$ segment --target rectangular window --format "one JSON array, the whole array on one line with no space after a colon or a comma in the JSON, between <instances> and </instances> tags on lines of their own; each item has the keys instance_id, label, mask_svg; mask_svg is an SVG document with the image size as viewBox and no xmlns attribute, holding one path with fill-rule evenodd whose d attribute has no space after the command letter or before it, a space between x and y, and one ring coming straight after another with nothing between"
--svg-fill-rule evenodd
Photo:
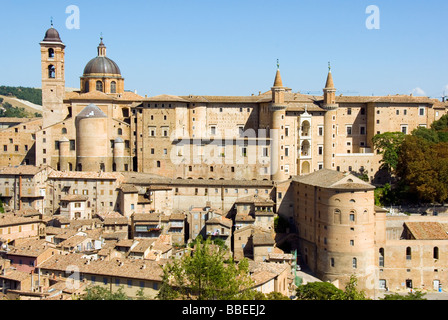
<instances>
[{"instance_id":1,"label":"rectangular window","mask_svg":"<svg viewBox=\"0 0 448 320\"><path fill-rule=\"evenodd\" d=\"M346 126L346 131L347 135L351 135L352 133L352 126Z\"/></svg>"},{"instance_id":2,"label":"rectangular window","mask_svg":"<svg viewBox=\"0 0 448 320\"><path fill-rule=\"evenodd\" d=\"M318 129L318 134L319 136L323 136L323 126L319 126Z\"/></svg>"},{"instance_id":3,"label":"rectangular window","mask_svg":"<svg viewBox=\"0 0 448 320\"><path fill-rule=\"evenodd\" d=\"M424 116L425 114L425 107L419 107L419 114L420 116Z\"/></svg>"},{"instance_id":4,"label":"rectangular window","mask_svg":"<svg viewBox=\"0 0 448 320\"><path fill-rule=\"evenodd\" d=\"M70 140L70 150L72 150L72 151L76 149L76 144L75 140Z\"/></svg>"}]
</instances>

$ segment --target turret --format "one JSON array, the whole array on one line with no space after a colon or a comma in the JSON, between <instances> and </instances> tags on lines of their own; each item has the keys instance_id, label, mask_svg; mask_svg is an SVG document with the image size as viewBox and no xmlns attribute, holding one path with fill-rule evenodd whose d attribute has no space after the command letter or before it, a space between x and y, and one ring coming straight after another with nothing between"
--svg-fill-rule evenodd
<instances>
[{"instance_id":1,"label":"turret","mask_svg":"<svg viewBox=\"0 0 448 320\"><path fill-rule=\"evenodd\" d=\"M323 90L324 101L323 102L322 108L326 110L324 117L324 168L329 169L334 169L334 151L335 149L333 144L334 142L333 136L336 132L335 128L338 104L337 106L335 96L336 91L333 80L330 63L329 62L327 79L325 87Z\"/></svg>"},{"instance_id":2,"label":"turret","mask_svg":"<svg viewBox=\"0 0 448 320\"><path fill-rule=\"evenodd\" d=\"M280 181L288 179L290 175L284 174L283 165L281 158L281 145L283 142L281 138L284 134L284 127L286 111L286 105L284 102L285 88L283 85L280 73L278 59L277 62L277 69L273 87L271 88L272 94L272 102L270 106L271 116L271 130L270 135L272 139L271 152L271 178L276 181Z\"/></svg>"}]
</instances>

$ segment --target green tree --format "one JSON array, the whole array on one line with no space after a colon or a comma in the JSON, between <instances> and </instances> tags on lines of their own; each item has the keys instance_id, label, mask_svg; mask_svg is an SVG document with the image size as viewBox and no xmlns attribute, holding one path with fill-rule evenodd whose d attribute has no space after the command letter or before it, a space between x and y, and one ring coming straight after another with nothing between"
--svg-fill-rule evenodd
<instances>
[{"instance_id":1,"label":"green tree","mask_svg":"<svg viewBox=\"0 0 448 320\"><path fill-rule=\"evenodd\" d=\"M393 174L397 167L400 148L403 141L405 137L405 134L401 132L387 132L375 135L372 139L373 144L375 149L378 150L378 153L383 155L381 162L383 162L379 169L384 169L391 174Z\"/></svg>"},{"instance_id":2,"label":"green tree","mask_svg":"<svg viewBox=\"0 0 448 320\"><path fill-rule=\"evenodd\" d=\"M112 292L108 289L104 287L100 286L93 286L88 288L86 293L82 296L81 295L81 300L129 300L130 298L124 293L123 288L124 287L119 287L119 288L116 292Z\"/></svg>"},{"instance_id":3,"label":"green tree","mask_svg":"<svg viewBox=\"0 0 448 320\"><path fill-rule=\"evenodd\" d=\"M427 299L423 297L427 294L419 291L412 291L414 292L410 292L406 295L401 295L397 293L391 294L387 294L383 297L385 298L379 298L379 300L427 300Z\"/></svg>"},{"instance_id":4,"label":"green tree","mask_svg":"<svg viewBox=\"0 0 448 320\"><path fill-rule=\"evenodd\" d=\"M410 193L414 194L420 201L432 203L435 202L442 202L446 200L448 196L448 143L444 142L434 143L419 137L410 135L405 139L400 149L399 162L397 169L397 174L401 185L408 185Z\"/></svg>"},{"instance_id":5,"label":"green tree","mask_svg":"<svg viewBox=\"0 0 448 320\"><path fill-rule=\"evenodd\" d=\"M435 130L428 128L419 126L411 132L411 135L418 137L432 143L438 143L439 141L439 136L436 130Z\"/></svg>"},{"instance_id":6,"label":"green tree","mask_svg":"<svg viewBox=\"0 0 448 320\"><path fill-rule=\"evenodd\" d=\"M243 299L250 295L250 289L253 284L248 271L248 261L245 259L237 263L232 259L225 258L229 251L220 246L213 245L210 239L203 241L199 236L194 243L194 248L191 254L187 254L178 260L174 258L165 265L163 269L162 285L157 296L158 299L165 300L179 299L218 300Z\"/></svg>"},{"instance_id":7,"label":"green tree","mask_svg":"<svg viewBox=\"0 0 448 320\"><path fill-rule=\"evenodd\" d=\"M367 300L366 296L364 291L358 291L357 287L358 281L355 275L351 275L349 280L347 283L343 292L338 294L335 298L338 300Z\"/></svg>"},{"instance_id":8,"label":"green tree","mask_svg":"<svg viewBox=\"0 0 448 320\"><path fill-rule=\"evenodd\" d=\"M296 295L299 300L334 300L338 297L342 297L343 291L339 289L332 284L328 282L310 282L306 284L299 286L296 291Z\"/></svg>"}]
</instances>

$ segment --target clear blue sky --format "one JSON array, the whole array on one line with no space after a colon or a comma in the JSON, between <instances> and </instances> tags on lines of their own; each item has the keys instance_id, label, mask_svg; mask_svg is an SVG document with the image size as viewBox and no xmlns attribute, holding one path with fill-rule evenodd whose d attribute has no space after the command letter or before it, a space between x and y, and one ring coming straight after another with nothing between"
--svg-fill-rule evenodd
<instances>
[{"instance_id":1,"label":"clear blue sky","mask_svg":"<svg viewBox=\"0 0 448 320\"><path fill-rule=\"evenodd\" d=\"M137 90L138 94L151 96L161 94L248 95L269 90L273 83L276 67L276 59L280 60L283 83L295 92L321 92L327 73L327 62L331 61L334 80L338 91L348 95L376 95L420 93L433 97L440 97L444 91L448 94L448 51L447 26L448 0L411 1L393 0L285 0L281 1L249 0L161 0L154 1L82 0L49 0L35 1L1 0L2 48L0 52L0 85L40 87L40 57L39 44L50 25L50 16L66 47L66 87L79 87L79 79L87 62L95 56L101 32L107 47L107 55L118 64L124 77L126 90ZM367 29L366 21L370 15L365 10L370 5L376 5L380 11L380 29ZM65 22L70 15L65 10L70 4L79 7L80 29L68 29Z\"/></svg>"}]
</instances>

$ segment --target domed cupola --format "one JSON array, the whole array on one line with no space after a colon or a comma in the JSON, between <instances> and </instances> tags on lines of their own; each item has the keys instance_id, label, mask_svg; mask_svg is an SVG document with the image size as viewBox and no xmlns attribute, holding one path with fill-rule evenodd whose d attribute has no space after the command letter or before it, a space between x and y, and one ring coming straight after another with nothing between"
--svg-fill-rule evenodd
<instances>
[{"instance_id":1,"label":"domed cupola","mask_svg":"<svg viewBox=\"0 0 448 320\"><path fill-rule=\"evenodd\" d=\"M90 92L95 90L109 94L116 94L124 92L124 80L121 75L121 72L117 64L111 59L106 56L106 47L103 42L103 38L101 37L101 41L97 48L98 52L97 56L88 62L84 69L83 75L81 78L81 91L84 93Z\"/></svg>"},{"instance_id":2,"label":"domed cupola","mask_svg":"<svg viewBox=\"0 0 448 320\"><path fill-rule=\"evenodd\" d=\"M62 41L60 37L59 33L51 24L51 27L46 31L44 39L41 41L48 42L55 42L62 43Z\"/></svg>"}]
</instances>

